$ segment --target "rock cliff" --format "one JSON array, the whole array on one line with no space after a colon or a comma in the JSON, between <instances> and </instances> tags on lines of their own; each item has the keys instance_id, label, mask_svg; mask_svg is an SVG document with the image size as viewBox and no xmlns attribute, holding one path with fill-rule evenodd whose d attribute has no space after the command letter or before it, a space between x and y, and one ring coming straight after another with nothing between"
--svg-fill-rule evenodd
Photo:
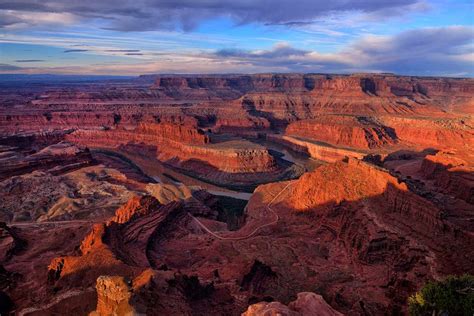
<instances>
[{"instance_id":1,"label":"rock cliff","mask_svg":"<svg viewBox=\"0 0 474 316\"><path fill-rule=\"evenodd\" d=\"M340 316L344 315L331 308L324 300L321 296L314 293L307 292L298 293L296 301L290 302L287 306L279 302L261 302L249 306L246 312L242 313L242 316L258 316L275 315L298 316Z\"/></svg>"},{"instance_id":2,"label":"rock cliff","mask_svg":"<svg viewBox=\"0 0 474 316\"><path fill-rule=\"evenodd\" d=\"M397 141L397 137L394 131L390 128L377 123L373 118L367 117L333 116L325 115L314 119L297 121L290 124L286 129L285 134L292 136L297 136L327 143L338 146L365 149L381 147L388 145L394 145Z\"/></svg>"}]
</instances>

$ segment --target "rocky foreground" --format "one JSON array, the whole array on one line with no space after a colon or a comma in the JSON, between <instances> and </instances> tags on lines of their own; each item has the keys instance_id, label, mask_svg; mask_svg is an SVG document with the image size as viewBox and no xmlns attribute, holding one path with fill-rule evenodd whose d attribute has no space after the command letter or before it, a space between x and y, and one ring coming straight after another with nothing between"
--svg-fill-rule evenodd
<instances>
[{"instance_id":1,"label":"rocky foreground","mask_svg":"<svg viewBox=\"0 0 474 316\"><path fill-rule=\"evenodd\" d=\"M188 76L144 76L134 80L70 85L54 83L17 87L13 84L0 84L0 312L24 315L119 315L136 314L159 315L356 315L406 314L408 297L428 281L452 274L474 273L474 121L472 117L474 101L474 81L470 79L424 78L358 74L349 76L284 74L256 75Z\"/></svg>"}]
</instances>

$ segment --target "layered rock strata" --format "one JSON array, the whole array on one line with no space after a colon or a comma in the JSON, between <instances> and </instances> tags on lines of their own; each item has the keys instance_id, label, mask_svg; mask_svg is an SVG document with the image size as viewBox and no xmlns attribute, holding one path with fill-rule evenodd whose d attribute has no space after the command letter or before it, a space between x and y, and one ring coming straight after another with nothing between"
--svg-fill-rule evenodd
<instances>
[{"instance_id":1,"label":"layered rock strata","mask_svg":"<svg viewBox=\"0 0 474 316\"><path fill-rule=\"evenodd\" d=\"M285 134L289 136L295 136L328 143L335 146L348 147L363 149L379 148L388 145L393 145L398 141L395 132L389 127L376 123L373 118L367 117L335 116L323 115L325 116L319 116L315 119L298 121L290 124L286 129Z\"/></svg>"},{"instance_id":2,"label":"layered rock strata","mask_svg":"<svg viewBox=\"0 0 474 316\"><path fill-rule=\"evenodd\" d=\"M146 125L142 124L135 130L116 130L96 131L84 130L76 131L66 137L70 141L89 146L115 148L129 144L141 144L155 149L157 158L161 161L179 165L187 161L198 161L211 166L223 172L230 173L268 172L276 169L275 161L265 148L248 142L228 142L217 144L209 144L209 138L194 128L165 124Z\"/></svg>"}]
</instances>

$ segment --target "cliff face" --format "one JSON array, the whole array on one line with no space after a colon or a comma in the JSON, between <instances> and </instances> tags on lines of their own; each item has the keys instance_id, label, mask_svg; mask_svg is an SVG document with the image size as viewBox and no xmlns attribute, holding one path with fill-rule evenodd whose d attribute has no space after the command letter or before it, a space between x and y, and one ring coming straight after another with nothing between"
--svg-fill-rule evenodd
<instances>
[{"instance_id":1,"label":"cliff face","mask_svg":"<svg viewBox=\"0 0 474 316\"><path fill-rule=\"evenodd\" d=\"M115 216L105 223L95 224L90 232L82 241L78 255L55 257L48 266L48 286L69 287L90 287L95 285L97 298L95 309L90 315L131 314L189 314L192 309L220 314L225 310L235 310L232 299L226 291L215 291L213 284L203 283L196 277L169 270L154 251L153 247L164 239L185 232L194 226L189 224L191 218L186 212L199 212L202 217L211 209L204 207L196 207L196 201L189 204L185 202L173 202L163 205L150 195L133 198L116 211ZM66 308L72 309L90 305L91 300L74 302L58 299L56 303L49 304L54 308L69 303Z\"/></svg>"},{"instance_id":2,"label":"cliff face","mask_svg":"<svg viewBox=\"0 0 474 316\"><path fill-rule=\"evenodd\" d=\"M271 141L288 147L297 152L300 152L306 154L311 157L323 161L330 162L334 162L338 161L347 157L362 159L365 155L364 153L359 151L355 151L348 149L339 148L325 144L316 142L309 140L301 139L296 137L275 135L267 135L267 139Z\"/></svg>"},{"instance_id":3,"label":"cliff face","mask_svg":"<svg viewBox=\"0 0 474 316\"><path fill-rule=\"evenodd\" d=\"M295 184L288 202L292 209L302 212L316 212L344 238L349 238L347 245L358 245L355 250L360 259L371 260L370 252L377 249L379 229L386 229L392 233L383 235L380 240L382 248L389 247L386 243L404 244L402 236L394 232L398 229L437 253L437 243L456 245L451 255L460 258L459 249L468 249L474 242L472 235L456 224L456 218L447 220L442 217L442 210L429 201L422 198L409 190L405 183L399 183L398 179L383 171L360 161L349 159L347 163L342 161L336 163L319 167L313 172L304 174ZM463 196L472 190L468 184L467 189L458 193ZM465 263L460 259L457 269L463 269ZM459 186L459 181L451 179L448 183ZM440 258L440 265L447 264ZM334 208L340 210L335 213ZM431 236L441 236L436 238Z\"/></svg>"},{"instance_id":4,"label":"cliff face","mask_svg":"<svg viewBox=\"0 0 474 316\"><path fill-rule=\"evenodd\" d=\"M174 98L189 99L203 99L206 95L212 98L235 99L241 97L242 105L246 106L251 105L259 111L270 113L275 117L288 119L297 118L310 118L318 113L343 113L366 114L384 113L399 114L432 114L443 115L440 109L453 109L460 110L472 107L472 98L474 91L474 83L469 79L427 78L403 77L388 75L379 75L365 74L346 76L337 75L287 74L259 74L261 75L185 76L158 76L153 87Z\"/></svg>"},{"instance_id":5,"label":"cliff face","mask_svg":"<svg viewBox=\"0 0 474 316\"><path fill-rule=\"evenodd\" d=\"M382 312L379 308L384 305L386 310L394 310L406 305L406 297L427 280L449 273L473 270L468 258L471 254L474 241L471 233L458 224L454 213L449 219L443 216L444 211L436 205L414 193L408 186L384 170L354 159L350 159L318 167L295 181L279 184L275 183L258 187L248 205L248 218L260 218L267 202L272 201L271 207L279 216L282 225L274 227L270 236L284 235L301 236L315 241L311 253L319 253L325 261L319 263L316 256L309 259L310 253L302 250L297 242L290 244L297 259L306 262L305 268L311 267L319 272L311 284L320 284L325 289L330 304L338 310L354 312L360 308L355 301L363 300L365 309L377 314ZM339 281L328 281L323 276L326 272L332 276L350 266L351 276ZM362 280L366 289L358 291L351 287L349 280ZM281 273L286 270L281 263L274 263ZM305 283L293 275L293 285ZM376 301L380 304L376 307L370 303ZM344 304L337 298L344 296ZM279 243L273 238L272 246ZM297 271L297 264L291 267ZM345 310L344 305L352 307ZM280 254L278 262L282 261Z\"/></svg>"},{"instance_id":6,"label":"cliff face","mask_svg":"<svg viewBox=\"0 0 474 316\"><path fill-rule=\"evenodd\" d=\"M196 160L212 166L223 172L234 173L266 172L275 170L276 166L273 158L265 148L249 143L245 147L242 142L233 145L228 142L220 144L209 144L209 138L194 127L166 124L156 124L150 125L142 124L135 130L123 130L123 129L100 131L82 130L76 131L67 136L67 140L88 146L116 148L122 145L133 144L142 144L154 148L158 159L162 161L177 164L188 161Z\"/></svg>"},{"instance_id":7,"label":"cliff face","mask_svg":"<svg viewBox=\"0 0 474 316\"><path fill-rule=\"evenodd\" d=\"M347 163L342 161L332 164L319 167L314 171L303 175L294 186L292 200L291 198L290 203L295 209L303 211L327 203L333 202L337 204L344 200L349 201L356 201L365 197L371 197L381 195L391 186L400 191L407 193L408 189L404 183L398 183L398 180L387 173L354 159L349 159ZM314 185L318 183L323 185Z\"/></svg>"},{"instance_id":8,"label":"cliff face","mask_svg":"<svg viewBox=\"0 0 474 316\"><path fill-rule=\"evenodd\" d=\"M412 145L424 149L428 147L433 147L438 149L451 148L467 149L474 147L474 127L465 121L458 119L443 119L421 118L381 117L381 121L386 125L392 128L400 141L408 145Z\"/></svg>"},{"instance_id":9,"label":"cliff face","mask_svg":"<svg viewBox=\"0 0 474 316\"><path fill-rule=\"evenodd\" d=\"M363 162L350 158L347 162L340 161L333 164L319 167L313 172L307 173L300 178L294 187L292 196L289 202L295 210L304 211L324 205L339 204L343 202L358 201L366 199L372 199L374 204L379 202L386 207L379 210L380 215L385 214L395 217L397 221L409 223L415 220L418 226L412 225L412 229L419 229L421 234L427 231L435 232L443 226L439 216L440 211L432 204L409 191L405 183L399 183L398 179L392 176L387 172L378 169ZM423 221L418 220L423 217Z\"/></svg>"},{"instance_id":10,"label":"cliff face","mask_svg":"<svg viewBox=\"0 0 474 316\"><path fill-rule=\"evenodd\" d=\"M473 164L459 157L457 157L455 153L445 152L439 152L434 155L427 155L423 160L421 166L421 172L425 179L434 181L437 188L455 197L463 200L470 204L474 204L474 169Z\"/></svg>"},{"instance_id":11,"label":"cliff face","mask_svg":"<svg viewBox=\"0 0 474 316\"><path fill-rule=\"evenodd\" d=\"M372 118L362 117L336 116L328 116L319 116L315 119L298 121L290 124L286 129L285 134L292 136L297 136L319 141L326 142L330 144L346 147L351 147L363 149L375 148L395 144L397 141L395 133L390 128L374 122Z\"/></svg>"},{"instance_id":12,"label":"cliff face","mask_svg":"<svg viewBox=\"0 0 474 316\"><path fill-rule=\"evenodd\" d=\"M149 267L150 263L147 256L149 244L157 230L161 229L167 222L183 217L182 206L179 202L173 202L162 206L155 198L148 196L134 197L122 207L118 209L115 216L105 223L95 224L91 232L83 240L80 247L81 256L70 256L54 258L49 267L49 282L78 282L84 284L93 284L96 278L103 274L114 274L131 277L135 275L136 271L133 267ZM75 279L69 280L70 275L81 274L83 279L79 280Z\"/></svg>"},{"instance_id":13,"label":"cliff face","mask_svg":"<svg viewBox=\"0 0 474 316\"><path fill-rule=\"evenodd\" d=\"M287 306L279 302L262 302L251 305L241 316L263 316L274 315L297 316L341 316L343 315L329 306L320 295L308 292L298 293L296 301L290 302Z\"/></svg>"},{"instance_id":14,"label":"cliff face","mask_svg":"<svg viewBox=\"0 0 474 316\"><path fill-rule=\"evenodd\" d=\"M363 74L348 75L282 74L257 74L253 75L178 75L171 76L163 75L156 76L153 88L166 91L195 90L225 90L243 93L272 91L273 92L296 92L330 90L352 94L392 95L401 96L419 94L432 96L447 94L471 95L474 91L474 85L470 79L429 78L403 77L391 75Z\"/></svg>"},{"instance_id":15,"label":"cliff face","mask_svg":"<svg viewBox=\"0 0 474 316\"><path fill-rule=\"evenodd\" d=\"M178 125L174 124L166 123L162 123L160 124L140 124L137 130L138 134L144 134L153 136L160 140L164 139L171 140L178 142L191 144L196 145L205 144L209 143L209 137L205 135L202 131L193 126Z\"/></svg>"}]
</instances>

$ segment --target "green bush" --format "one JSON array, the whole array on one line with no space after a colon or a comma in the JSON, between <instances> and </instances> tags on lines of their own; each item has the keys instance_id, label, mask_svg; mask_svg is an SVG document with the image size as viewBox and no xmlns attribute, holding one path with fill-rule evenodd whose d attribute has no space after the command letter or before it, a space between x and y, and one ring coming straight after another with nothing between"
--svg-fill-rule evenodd
<instances>
[{"instance_id":1,"label":"green bush","mask_svg":"<svg viewBox=\"0 0 474 316\"><path fill-rule=\"evenodd\" d=\"M461 276L450 276L441 281L428 282L419 292L409 297L408 301L409 305L409 314L415 316L431 316L435 315L452 316L474 316L474 276L466 274Z\"/></svg>"}]
</instances>

